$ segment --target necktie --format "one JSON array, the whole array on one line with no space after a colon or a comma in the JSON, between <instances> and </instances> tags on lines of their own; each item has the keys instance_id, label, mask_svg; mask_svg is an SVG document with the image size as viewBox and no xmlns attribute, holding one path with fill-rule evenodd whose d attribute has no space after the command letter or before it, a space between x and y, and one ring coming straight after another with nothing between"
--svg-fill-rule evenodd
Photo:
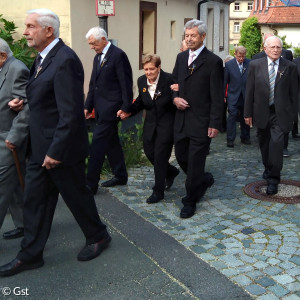
<instances>
[{"instance_id":1,"label":"necktie","mask_svg":"<svg viewBox=\"0 0 300 300\"><path fill-rule=\"evenodd\" d=\"M97 72L98 74L101 68L101 57L103 53L101 53L103 52L99 53L98 60L97 68Z\"/></svg>"},{"instance_id":2,"label":"necktie","mask_svg":"<svg viewBox=\"0 0 300 300\"><path fill-rule=\"evenodd\" d=\"M275 79L276 75L275 77L275 70L274 65L275 67L275 62L273 62L270 64L269 75L270 90L269 99L269 105L272 105L274 102L274 93Z\"/></svg>"},{"instance_id":3,"label":"necktie","mask_svg":"<svg viewBox=\"0 0 300 300\"><path fill-rule=\"evenodd\" d=\"M188 66L192 64L193 60L194 60L195 54L194 52L190 52L189 58L188 61Z\"/></svg>"},{"instance_id":4,"label":"necktie","mask_svg":"<svg viewBox=\"0 0 300 300\"><path fill-rule=\"evenodd\" d=\"M239 64L240 73L242 74L243 70L243 64Z\"/></svg>"},{"instance_id":5,"label":"necktie","mask_svg":"<svg viewBox=\"0 0 300 300\"><path fill-rule=\"evenodd\" d=\"M36 57L35 64L35 72L36 74L39 67L40 67L42 58L40 54Z\"/></svg>"}]
</instances>

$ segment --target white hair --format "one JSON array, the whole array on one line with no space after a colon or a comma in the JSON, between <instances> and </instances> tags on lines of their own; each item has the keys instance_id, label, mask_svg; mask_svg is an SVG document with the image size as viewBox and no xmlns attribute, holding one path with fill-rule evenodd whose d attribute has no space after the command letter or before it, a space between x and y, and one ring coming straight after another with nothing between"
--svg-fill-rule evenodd
<instances>
[{"instance_id":1,"label":"white hair","mask_svg":"<svg viewBox=\"0 0 300 300\"><path fill-rule=\"evenodd\" d=\"M207 32L207 27L203 21L195 19L193 19L189 21L185 24L184 28L184 32L187 29L191 29L195 27L199 28L198 29L198 32L200 36L201 36Z\"/></svg>"},{"instance_id":2,"label":"white hair","mask_svg":"<svg viewBox=\"0 0 300 300\"><path fill-rule=\"evenodd\" d=\"M10 48L7 42L1 38L0 39L0 53L6 53L7 55L7 57L9 57L13 56L13 53Z\"/></svg>"},{"instance_id":3,"label":"white hair","mask_svg":"<svg viewBox=\"0 0 300 300\"><path fill-rule=\"evenodd\" d=\"M283 46L283 42L282 41L279 37L275 36L271 36L269 37L265 40L264 45L266 48L268 46L270 41L275 39L279 40L281 47Z\"/></svg>"},{"instance_id":4,"label":"white hair","mask_svg":"<svg viewBox=\"0 0 300 300\"><path fill-rule=\"evenodd\" d=\"M35 9L27 11L27 14L35 14L39 15L37 19L37 21L42 27L46 27L48 26L53 28L54 29L54 33L53 34L55 38L58 38L59 36L60 21L58 16L55 13L48 9L42 8L38 9Z\"/></svg>"},{"instance_id":5,"label":"white hair","mask_svg":"<svg viewBox=\"0 0 300 300\"><path fill-rule=\"evenodd\" d=\"M90 36L93 36L96 40L100 40L103 36L106 40L108 39L106 31L102 28L98 26L92 28L87 32L86 37L87 40Z\"/></svg>"}]
</instances>

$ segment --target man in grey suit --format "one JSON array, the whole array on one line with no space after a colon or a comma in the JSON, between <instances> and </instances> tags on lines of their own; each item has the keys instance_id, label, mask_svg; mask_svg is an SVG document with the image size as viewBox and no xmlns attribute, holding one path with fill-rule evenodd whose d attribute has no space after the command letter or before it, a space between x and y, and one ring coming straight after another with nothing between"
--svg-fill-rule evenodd
<instances>
[{"instance_id":1,"label":"man in grey suit","mask_svg":"<svg viewBox=\"0 0 300 300\"><path fill-rule=\"evenodd\" d=\"M27 146L29 110L26 104L26 94L25 90L29 75L29 71L25 65L14 57L12 52L5 40L0 38L0 131L0 229L2 225L8 209L9 208L16 229L6 232L3 236L6 240L23 236L23 214L22 210L23 200L23 192L18 177L17 171L12 152L13 150L17 152L19 158L21 169L24 176L25 166L25 161ZM11 109L11 101L20 101L25 102L21 111L17 112Z\"/></svg>"},{"instance_id":2,"label":"man in grey suit","mask_svg":"<svg viewBox=\"0 0 300 300\"><path fill-rule=\"evenodd\" d=\"M265 40L264 47L267 56L250 62L249 67L248 79L246 87L245 109L244 112L245 122L250 126L255 125L258 129L258 139L265 170L262 177L267 180L267 195L275 195L278 191L278 185L280 181L280 174L283 164L284 134L288 132L292 129L294 120L297 120L297 111L298 105L297 101L298 85L297 69L295 64L281 57L282 47L282 40L274 35Z\"/></svg>"}]
</instances>

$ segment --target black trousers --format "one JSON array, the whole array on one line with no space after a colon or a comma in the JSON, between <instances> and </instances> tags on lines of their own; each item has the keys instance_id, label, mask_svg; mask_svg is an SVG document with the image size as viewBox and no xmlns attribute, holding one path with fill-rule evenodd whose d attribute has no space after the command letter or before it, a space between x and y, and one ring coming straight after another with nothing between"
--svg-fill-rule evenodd
<instances>
[{"instance_id":1,"label":"black trousers","mask_svg":"<svg viewBox=\"0 0 300 300\"><path fill-rule=\"evenodd\" d=\"M199 195L202 192L203 184L205 180L205 169L206 157L208 153L211 140L208 136L203 135L202 137L186 137L180 140L175 143L175 152L176 158L179 164L183 171L187 174L186 183L186 196L182 199L183 204L188 205L194 205L198 201Z\"/></svg>"},{"instance_id":2,"label":"black trousers","mask_svg":"<svg viewBox=\"0 0 300 300\"><path fill-rule=\"evenodd\" d=\"M118 122L104 122L96 125L93 134L93 138L91 147L90 151L90 155L88 167L87 178L86 183L93 189L97 189L100 178L100 175L105 158L105 154L106 155L112 169L112 172L116 177L127 180L128 176L126 169L125 161L123 151L120 142L118 134Z\"/></svg>"},{"instance_id":3,"label":"black trousers","mask_svg":"<svg viewBox=\"0 0 300 300\"><path fill-rule=\"evenodd\" d=\"M267 127L264 129L258 129L257 134L258 132L258 140L261 152L263 164L268 173L268 177L267 182L277 184L280 182L280 173L282 169L283 165L284 134L281 129L278 123L275 112L271 112L269 118Z\"/></svg>"},{"instance_id":4,"label":"black trousers","mask_svg":"<svg viewBox=\"0 0 300 300\"><path fill-rule=\"evenodd\" d=\"M169 164L169 159L171 155L173 145L173 141L169 142L165 142L158 139L156 133L152 139L148 139L144 138L143 141L143 145L145 154L154 167L155 181L155 185L153 189L156 193L162 196L164 195L165 183L165 179L174 175L177 173L177 168Z\"/></svg>"},{"instance_id":5,"label":"black trousers","mask_svg":"<svg viewBox=\"0 0 300 300\"><path fill-rule=\"evenodd\" d=\"M40 165L32 161L29 161L26 172L23 213L24 217L24 237L21 243L21 249L17 256L17 258L23 261L37 261L43 259L43 251L49 236L59 192L73 215L85 236L86 240L86 244L94 243L100 240L106 231L106 226L101 221L99 217L93 195L86 189L85 182L85 165L83 161L72 166L61 166L53 169L47 170Z\"/></svg>"}]
</instances>

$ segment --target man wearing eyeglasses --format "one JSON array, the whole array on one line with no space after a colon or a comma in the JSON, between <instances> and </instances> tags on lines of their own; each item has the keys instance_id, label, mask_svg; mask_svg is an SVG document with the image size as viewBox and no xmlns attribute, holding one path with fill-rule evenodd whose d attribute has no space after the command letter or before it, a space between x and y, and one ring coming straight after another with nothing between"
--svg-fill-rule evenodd
<instances>
[{"instance_id":1,"label":"man wearing eyeglasses","mask_svg":"<svg viewBox=\"0 0 300 300\"><path fill-rule=\"evenodd\" d=\"M282 49L282 40L274 35L265 40L264 46L264 50L267 56L250 62L249 67L248 79L246 89L244 116L246 124L256 126L258 130L258 140L265 169L263 173L263 178L267 180L267 187L266 194L271 195L278 194L278 185L280 182L280 174L283 164L284 134L292 130L293 123L297 118L297 95L298 81L296 65L289 61L281 57Z\"/></svg>"}]
</instances>

